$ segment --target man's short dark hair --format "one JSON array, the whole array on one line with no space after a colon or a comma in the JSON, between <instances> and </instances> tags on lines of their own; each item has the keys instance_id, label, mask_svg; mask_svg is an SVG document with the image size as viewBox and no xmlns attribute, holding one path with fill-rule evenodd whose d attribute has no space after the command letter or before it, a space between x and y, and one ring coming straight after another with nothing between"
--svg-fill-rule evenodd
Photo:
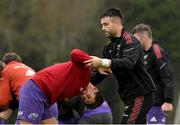
<instances>
[{"instance_id":1,"label":"man's short dark hair","mask_svg":"<svg viewBox=\"0 0 180 125\"><path fill-rule=\"evenodd\" d=\"M12 61L22 62L22 61L19 55L18 55L14 52L8 52L7 54L6 52L2 59L2 61L6 64L7 64Z\"/></svg>"},{"instance_id":2,"label":"man's short dark hair","mask_svg":"<svg viewBox=\"0 0 180 125\"><path fill-rule=\"evenodd\" d=\"M122 13L120 9L116 8L110 8L106 10L105 10L103 14L102 13L101 18L108 17L119 17L121 19L122 23L124 18Z\"/></svg>"},{"instance_id":3,"label":"man's short dark hair","mask_svg":"<svg viewBox=\"0 0 180 125\"><path fill-rule=\"evenodd\" d=\"M138 33L142 33L146 32L148 37L151 38L152 38L152 31L150 26L146 24L141 23L141 24L136 25L132 30L133 35L134 34L140 32Z\"/></svg>"},{"instance_id":4,"label":"man's short dark hair","mask_svg":"<svg viewBox=\"0 0 180 125\"><path fill-rule=\"evenodd\" d=\"M95 102L91 104L84 104L88 107L86 108L93 109L94 109L100 106L101 106L104 101L104 98L102 94L98 91L96 94Z\"/></svg>"}]
</instances>

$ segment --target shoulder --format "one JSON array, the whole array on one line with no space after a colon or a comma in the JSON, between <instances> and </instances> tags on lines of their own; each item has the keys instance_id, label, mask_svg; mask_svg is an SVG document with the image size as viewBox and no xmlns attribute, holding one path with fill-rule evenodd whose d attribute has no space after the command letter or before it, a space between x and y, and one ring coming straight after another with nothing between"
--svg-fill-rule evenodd
<instances>
[{"instance_id":1,"label":"shoulder","mask_svg":"<svg viewBox=\"0 0 180 125\"><path fill-rule=\"evenodd\" d=\"M105 46L109 46L111 43L111 41L108 41L105 45Z\"/></svg>"},{"instance_id":2,"label":"shoulder","mask_svg":"<svg viewBox=\"0 0 180 125\"><path fill-rule=\"evenodd\" d=\"M140 44L140 43L133 35L132 33L131 35L131 33L127 31L123 31L122 35L124 43L127 45L130 44Z\"/></svg>"},{"instance_id":3,"label":"shoulder","mask_svg":"<svg viewBox=\"0 0 180 125\"><path fill-rule=\"evenodd\" d=\"M122 36L124 41L125 41L126 44L131 44L133 42L132 38L132 34L128 33L130 32L124 31L123 32Z\"/></svg>"}]
</instances>

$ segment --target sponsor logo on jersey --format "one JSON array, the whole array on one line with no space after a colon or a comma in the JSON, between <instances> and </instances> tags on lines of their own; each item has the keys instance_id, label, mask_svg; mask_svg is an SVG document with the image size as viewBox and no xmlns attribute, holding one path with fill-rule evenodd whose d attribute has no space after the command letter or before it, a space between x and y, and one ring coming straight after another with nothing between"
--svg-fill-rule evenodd
<instances>
[{"instance_id":1,"label":"sponsor logo on jersey","mask_svg":"<svg viewBox=\"0 0 180 125\"><path fill-rule=\"evenodd\" d=\"M38 117L38 114L34 113L32 113L28 115L29 120L30 119L33 119Z\"/></svg>"},{"instance_id":2,"label":"sponsor logo on jersey","mask_svg":"<svg viewBox=\"0 0 180 125\"><path fill-rule=\"evenodd\" d=\"M33 76L35 73L33 70L29 69L26 71L26 76Z\"/></svg>"},{"instance_id":3,"label":"sponsor logo on jersey","mask_svg":"<svg viewBox=\"0 0 180 125\"><path fill-rule=\"evenodd\" d=\"M154 116L149 120L152 122L157 122L157 120Z\"/></svg>"},{"instance_id":4,"label":"sponsor logo on jersey","mask_svg":"<svg viewBox=\"0 0 180 125\"><path fill-rule=\"evenodd\" d=\"M23 111L18 111L18 116L19 116L23 115Z\"/></svg>"}]
</instances>

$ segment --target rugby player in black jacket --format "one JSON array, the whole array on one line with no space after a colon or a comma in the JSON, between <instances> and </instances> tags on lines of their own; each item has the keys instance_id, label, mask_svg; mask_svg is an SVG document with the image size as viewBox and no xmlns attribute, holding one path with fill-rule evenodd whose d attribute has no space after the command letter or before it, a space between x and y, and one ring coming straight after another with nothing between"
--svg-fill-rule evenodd
<instances>
[{"instance_id":1,"label":"rugby player in black jacket","mask_svg":"<svg viewBox=\"0 0 180 125\"><path fill-rule=\"evenodd\" d=\"M131 34L125 30L124 31L122 23L123 17L120 11L116 8L112 8L105 11L101 17L101 21L102 29L105 33L106 37L110 39L111 41L105 45L103 52L103 58L92 56L93 58L84 63L89 63L92 67L101 69L108 68L112 71L113 74L117 80L119 84L119 92L121 99L125 102L124 112L121 123L136 124L146 124L146 115L149 110L153 104L155 86L150 76L147 72L143 63L143 51L141 47L140 42ZM102 70L92 72L91 83L96 84L103 80L106 76L99 73L100 71L102 74Z\"/></svg>"},{"instance_id":2,"label":"rugby player in black jacket","mask_svg":"<svg viewBox=\"0 0 180 125\"><path fill-rule=\"evenodd\" d=\"M157 88L155 104L154 105L149 112L147 116L147 120L148 124L154 123L159 124L165 124L166 119L166 115L165 112L171 111L173 110L173 106L172 104L173 100L174 84L170 65L168 57L164 50L156 43L152 43L153 40L152 35L152 31L150 26L146 24L139 24L134 27L132 33L133 31L134 36L141 42L142 46L144 49L144 62L147 69L147 70L152 77L155 83Z\"/></svg>"}]
</instances>

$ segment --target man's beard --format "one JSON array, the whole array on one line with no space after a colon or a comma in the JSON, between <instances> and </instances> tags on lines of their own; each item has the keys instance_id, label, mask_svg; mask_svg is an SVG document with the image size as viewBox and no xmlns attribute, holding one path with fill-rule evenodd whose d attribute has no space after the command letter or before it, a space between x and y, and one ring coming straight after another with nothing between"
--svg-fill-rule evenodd
<instances>
[{"instance_id":1,"label":"man's beard","mask_svg":"<svg viewBox=\"0 0 180 125\"><path fill-rule=\"evenodd\" d=\"M109 39L113 37L117 37L116 36L114 32L104 32L107 39L108 37Z\"/></svg>"}]
</instances>

